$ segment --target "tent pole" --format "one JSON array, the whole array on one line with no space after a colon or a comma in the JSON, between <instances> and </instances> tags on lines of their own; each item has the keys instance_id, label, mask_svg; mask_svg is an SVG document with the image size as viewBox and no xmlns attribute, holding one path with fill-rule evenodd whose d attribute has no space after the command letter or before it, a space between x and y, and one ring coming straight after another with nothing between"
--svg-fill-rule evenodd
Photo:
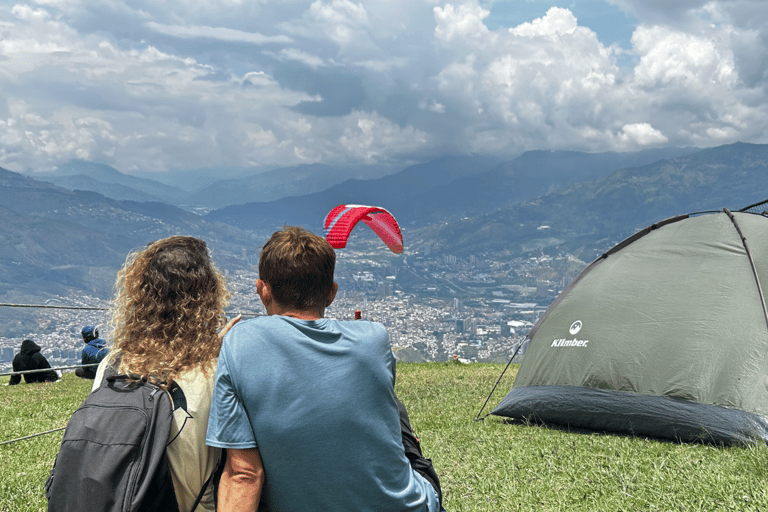
<instances>
[{"instance_id":1,"label":"tent pole","mask_svg":"<svg viewBox=\"0 0 768 512\"><path fill-rule=\"evenodd\" d=\"M753 274L758 291L767 327L768 327L768 308L767 308L763 292L755 265L745 237L742 232L739 225L731 211L724 207L724 212L728 215L739 235L748 258Z\"/></svg>"},{"instance_id":2,"label":"tent pole","mask_svg":"<svg viewBox=\"0 0 768 512\"><path fill-rule=\"evenodd\" d=\"M514 358L517 354L525 342L525 340L518 345L509 361L495 384L485 402L477 414L473 421L480 421L485 419L490 413L487 414L480 419L480 415L484 409L491 397L503 376L512 362Z\"/></svg>"}]
</instances>

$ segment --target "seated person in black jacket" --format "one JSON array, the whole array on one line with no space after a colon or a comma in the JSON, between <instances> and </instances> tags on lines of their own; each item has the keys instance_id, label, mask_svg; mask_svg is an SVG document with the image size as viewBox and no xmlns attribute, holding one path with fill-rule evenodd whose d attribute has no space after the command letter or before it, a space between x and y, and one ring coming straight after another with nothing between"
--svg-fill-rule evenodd
<instances>
[{"instance_id":1,"label":"seated person in black jacket","mask_svg":"<svg viewBox=\"0 0 768 512\"><path fill-rule=\"evenodd\" d=\"M52 368L46 359L40 352L40 347L30 339L27 339L22 342L20 351L14 358L12 364L14 372ZM58 380L58 374L52 370L47 372L40 372L23 374L26 383L51 382ZM22 374L15 374L10 377L9 385L15 385L20 383Z\"/></svg>"}]
</instances>

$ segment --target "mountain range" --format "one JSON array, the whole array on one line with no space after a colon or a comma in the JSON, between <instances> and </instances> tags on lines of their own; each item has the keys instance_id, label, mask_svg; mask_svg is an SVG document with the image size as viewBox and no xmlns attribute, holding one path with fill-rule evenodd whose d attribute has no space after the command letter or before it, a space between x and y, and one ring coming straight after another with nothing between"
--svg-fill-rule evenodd
<instances>
[{"instance_id":1,"label":"mountain range","mask_svg":"<svg viewBox=\"0 0 768 512\"><path fill-rule=\"evenodd\" d=\"M493 166L480 157L455 158L407 168L399 173L366 182L351 180L318 193L270 202L230 206L209 213L206 218L252 230L285 223L302 225L321 231L324 214L337 204L356 203L383 205L406 227L411 228L406 244L412 250L428 247L433 251L464 255L483 252L518 256L531 253L567 251L589 260L635 231L670 216L700 211L727 208L735 210L768 198L768 145L739 143L709 149L675 148L637 153L528 152L514 160ZM442 172L450 162L452 172Z\"/></svg>"},{"instance_id":2,"label":"mountain range","mask_svg":"<svg viewBox=\"0 0 768 512\"><path fill-rule=\"evenodd\" d=\"M122 265L129 251L139 248L156 239L175 234L186 234L204 238L218 258L224 260L241 255L244 247L255 248L257 244L254 234L231 226L208 221L195 214L161 202L118 201L91 191L72 191L0 168L0 296L30 296L50 294L66 295L74 291L81 291L104 297L109 296L117 269Z\"/></svg>"},{"instance_id":3,"label":"mountain range","mask_svg":"<svg viewBox=\"0 0 768 512\"><path fill-rule=\"evenodd\" d=\"M676 215L724 209L737 210L768 199L768 145L739 143L697 151L638 167L620 169L603 178L576 183L556 189L534 199L508 205L492 212L435 227L422 235L423 242L438 250L460 254L480 250L494 253L503 252L519 255L532 252L567 251L588 261L635 232L656 222Z\"/></svg>"},{"instance_id":4,"label":"mountain range","mask_svg":"<svg viewBox=\"0 0 768 512\"><path fill-rule=\"evenodd\" d=\"M239 169L235 168L207 169L174 173L141 173L137 175L125 174L108 165L80 160L70 160L53 171L28 173L30 177L52 183L69 190L84 190L96 192L114 199L144 202L164 202L194 211L203 211L256 201L268 201L287 196L307 194L325 189L349 179L372 179L394 171L388 166L339 167L321 164L312 164L272 169Z\"/></svg>"},{"instance_id":5,"label":"mountain range","mask_svg":"<svg viewBox=\"0 0 768 512\"><path fill-rule=\"evenodd\" d=\"M511 161L503 162L488 156L445 157L421 164L410 166L397 173L372 180L349 180L319 192L282 198L274 201L230 206L210 212L206 217L247 229L265 229L269 226L285 224L298 224L316 230L321 229L324 216L331 208L339 204L366 204L386 207L404 226L421 227L459 218L483 214L501 207L537 197L556 187L604 176L620 168L657 161L664 158L690 153L692 149L678 148L666 148L638 153L614 153L592 154L564 151L536 151L526 153Z\"/></svg>"},{"instance_id":6,"label":"mountain range","mask_svg":"<svg viewBox=\"0 0 768 512\"><path fill-rule=\"evenodd\" d=\"M55 175L33 175L77 188L79 184L103 187L101 192L72 190L0 168L0 298L8 293L44 294L77 289L108 296L117 269L131 250L169 234L189 234L206 239L221 264L242 265L243 252L256 250L267 235L283 224L298 224L321 234L324 215L338 204L368 204L386 207L401 222L407 253L428 248L434 252L460 255L486 254L496 258L568 251L587 261L640 228L672 215L726 207L735 210L767 198L768 184L768 145L739 143L707 149L665 148L633 153L607 153L595 154L561 151L533 151L507 161L484 155L440 158L390 173L383 168L356 170L352 179L342 180L340 169L326 166L297 166L219 180L191 193L180 186L124 174L104 165L75 161L58 169ZM250 197L252 188L269 189L276 200L233 204L234 197ZM187 201L207 190L209 204L190 202L184 209L169 203ZM215 202L225 205L201 216L189 210L200 207L207 212ZM135 199L124 199L129 190ZM229 200L212 198L218 193Z\"/></svg>"}]
</instances>

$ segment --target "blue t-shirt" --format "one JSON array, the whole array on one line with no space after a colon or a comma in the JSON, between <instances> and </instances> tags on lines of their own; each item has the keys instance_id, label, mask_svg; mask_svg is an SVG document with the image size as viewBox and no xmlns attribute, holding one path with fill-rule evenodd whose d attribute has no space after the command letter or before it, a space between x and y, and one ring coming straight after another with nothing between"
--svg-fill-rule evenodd
<instances>
[{"instance_id":1,"label":"blue t-shirt","mask_svg":"<svg viewBox=\"0 0 768 512\"><path fill-rule=\"evenodd\" d=\"M366 321L338 321L330 319L307 321L281 316L268 316L240 322L233 327L225 337L220 354L206 441L209 446L238 449L259 448L266 475L263 497L271 511L293 510L302 512L314 510L341 511L421 511L438 510L437 496L430 484L412 469L404 453L398 412L394 397L395 363L386 331L382 325Z\"/></svg>"}]
</instances>

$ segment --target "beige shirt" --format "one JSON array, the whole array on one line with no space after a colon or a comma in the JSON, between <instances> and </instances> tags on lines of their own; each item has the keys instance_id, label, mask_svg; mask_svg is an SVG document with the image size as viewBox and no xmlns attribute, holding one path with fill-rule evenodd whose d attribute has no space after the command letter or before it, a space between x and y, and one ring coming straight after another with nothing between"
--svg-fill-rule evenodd
<instances>
[{"instance_id":1,"label":"beige shirt","mask_svg":"<svg viewBox=\"0 0 768 512\"><path fill-rule=\"evenodd\" d=\"M190 510L202 486L215 469L221 449L209 447L205 444L210 406L215 376L215 363L206 378L200 370L194 370L180 376L177 380L171 395L174 408L174 421L172 425L167 452L174 488L180 511L185 512ZM196 511L214 511L214 486L210 484ZM92 391L97 388L103 379L105 365L103 361L98 368Z\"/></svg>"}]
</instances>

